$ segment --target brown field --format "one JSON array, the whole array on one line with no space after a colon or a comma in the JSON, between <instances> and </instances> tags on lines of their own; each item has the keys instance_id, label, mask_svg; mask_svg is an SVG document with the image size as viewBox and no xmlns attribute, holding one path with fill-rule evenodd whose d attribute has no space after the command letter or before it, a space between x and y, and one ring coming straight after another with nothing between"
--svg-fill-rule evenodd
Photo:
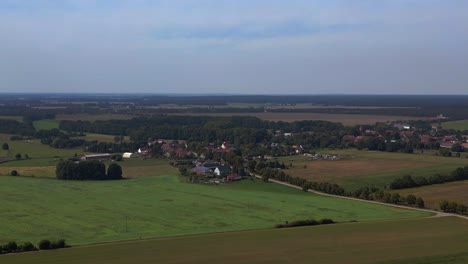
<instances>
[{"instance_id":1,"label":"brown field","mask_svg":"<svg viewBox=\"0 0 468 264\"><path fill-rule=\"evenodd\" d=\"M254 116L264 120L273 121L281 121L290 122L306 120L321 120L333 122L340 122L345 125L374 124L377 122L381 122L403 120L418 120L425 119L422 117L398 116L382 115L362 115L340 114L333 114L311 113L276 113L266 112L268 113L261 112L263 113L191 113L177 114L180 115L215 116Z\"/></svg>"},{"instance_id":2,"label":"brown field","mask_svg":"<svg viewBox=\"0 0 468 264\"><path fill-rule=\"evenodd\" d=\"M72 114L74 115L58 114L55 119L58 120L64 120L75 121L79 120L86 121L102 121L115 119L120 120L126 120L132 118L136 116L120 114L101 114L97 115L87 114Z\"/></svg>"},{"instance_id":3,"label":"brown field","mask_svg":"<svg viewBox=\"0 0 468 264\"><path fill-rule=\"evenodd\" d=\"M326 152L342 155L342 159L333 161L329 160L316 160L303 156L292 156L279 158L279 162L284 162L288 167L291 163L293 166L284 171L292 176L304 178L312 181L337 183L346 189L351 190L363 186L370 186L385 187L394 179L405 175L422 176L427 177L436 173L447 174L459 167L466 165L466 159L441 157L429 152L422 154L410 154L368 151L350 150L335 150Z\"/></svg>"},{"instance_id":4,"label":"brown field","mask_svg":"<svg viewBox=\"0 0 468 264\"><path fill-rule=\"evenodd\" d=\"M415 188L404 189L400 190L396 190L399 194L404 195L413 194L419 196L423 198L427 207L438 209L439 207L439 202L444 199L448 201L453 201L458 203L462 203L468 206L468 181L459 181L457 182L453 182L433 185Z\"/></svg>"},{"instance_id":5,"label":"brown field","mask_svg":"<svg viewBox=\"0 0 468 264\"><path fill-rule=\"evenodd\" d=\"M6 141L10 139L11 136L13 136L13 134L6 134L0 133L0 140Z\"/></svg>"}]
</instances>

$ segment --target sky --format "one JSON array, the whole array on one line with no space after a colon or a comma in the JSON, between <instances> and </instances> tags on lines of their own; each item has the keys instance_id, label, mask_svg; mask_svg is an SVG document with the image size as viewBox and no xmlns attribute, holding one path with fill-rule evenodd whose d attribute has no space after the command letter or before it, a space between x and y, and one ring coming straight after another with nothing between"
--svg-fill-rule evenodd
<instances>
[{"instance_id":1,"label":"sky","mask_svg":"<svg viewBox=\"0 0 468 264\"><path fill-rule=\"evenodd\" d=\"M125 93L179 93L202 94L211 93L244 94L468 94L468 0L225 0L0 0L0 92Z\"/></svg>"}]
</instances>

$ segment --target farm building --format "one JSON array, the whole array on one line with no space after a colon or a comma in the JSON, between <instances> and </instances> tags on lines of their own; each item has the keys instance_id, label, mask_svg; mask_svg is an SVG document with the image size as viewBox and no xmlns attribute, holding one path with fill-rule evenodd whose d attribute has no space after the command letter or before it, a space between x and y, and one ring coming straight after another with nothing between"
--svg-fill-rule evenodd
<instances>
[{"instance_id":1,"label":"farm building","mask_svg":"<svg viewBox=\"0 0 468 264\"><path fill-rule=\"evenodd\" d=\"M85 155L81 157L81 160L109 160L111 159L111 155L108 153L102 153L100 154L95 154Z\"/></svg>"},{"instance_id":2,"label":"farm building","mask_svg":"<svg viewBox=\"0 0 468 264\"><path fill-rule=\"evenodd\" d=\"M125 158L134 158L136 155L134 153L128 152L124 152L126 153L123 153L122 157Z\"/></svg>"}]
</instances>

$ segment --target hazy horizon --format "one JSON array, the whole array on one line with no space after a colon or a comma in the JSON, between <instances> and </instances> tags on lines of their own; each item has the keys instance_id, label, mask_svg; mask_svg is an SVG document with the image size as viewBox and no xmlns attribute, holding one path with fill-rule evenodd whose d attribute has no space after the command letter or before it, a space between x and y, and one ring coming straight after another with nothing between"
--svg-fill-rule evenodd
<instances>
[{"instance_id":1,"label":"hazy horizon","mask_svg":"<svg viewBox=\"0 0 468 264\"><path fill-rule=\"evenodd\" d=\"M454 0L384 0L380 1L356 0L281 1L277 0L231 1L227 0L136 1L54 0L32 1L6 0L0 2L0 93L94 93L101 94L256 95L381 95L389 94L428 95L460 95L468 93L468 77L466 73L468 56L468 1Z\"/></svg>"}]
</instances>

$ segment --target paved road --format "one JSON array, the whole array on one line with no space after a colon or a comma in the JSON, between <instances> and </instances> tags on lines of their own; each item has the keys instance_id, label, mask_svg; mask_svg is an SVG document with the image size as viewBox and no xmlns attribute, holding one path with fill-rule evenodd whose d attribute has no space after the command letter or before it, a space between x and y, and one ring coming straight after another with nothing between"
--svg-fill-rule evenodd
<instances>
[{"instance_id":1,"label":"paved road","mask_svg":"<svg viewBox=\"0 0 468 264\"><path fill-rule=\"evenodd\" d=\"M421 211L433 213L433 215L427 218L435 218L440 217L453 216L461 218L468 220L468 216L464 216L462 215L442 212L428 209L424 209L420 208L404 206L401 205L391 204L376 201L366 200L360 199L352 197L329 194L310 189L307 191L318 195L319 195L331 197L351 200L370 203L383 205L393 207L416 210ZM274 183L279 184L293 188L297 189L302 190L302 188L288 183L272 179L269 179L269 181ZM257 178L261 178L261 176L257 175L254 176Z\"/></svg>"}]
</instances>

